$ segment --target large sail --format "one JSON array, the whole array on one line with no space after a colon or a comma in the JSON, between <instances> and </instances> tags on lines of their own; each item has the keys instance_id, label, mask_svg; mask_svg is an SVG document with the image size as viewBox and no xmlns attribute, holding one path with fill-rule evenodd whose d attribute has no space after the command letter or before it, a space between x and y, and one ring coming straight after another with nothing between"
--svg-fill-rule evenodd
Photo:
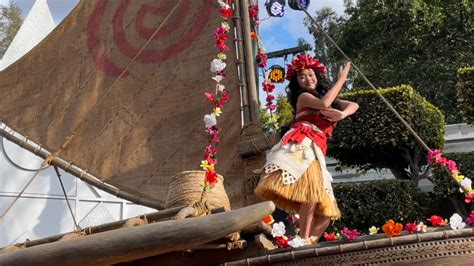
<instances>
[{"instance_id":1,"label":"large sail","mask_svg":"<svg viewBox=\"0 0 474 266\"><path fill-rule=\"evenodd\" d=\"M143 194L163 202L166 196L169 179L179 171L198 169L207 140L202 117L211 110L203 95L205 91L213 90L214 84L210 70L210 62L216 55L214 29L219 26L221 19L217 11L217 1L173 0L82 0L72 12L48 37L21 59L0 73L0 121L62 158L75 164L108 183L128 192ZM241 114L236 65L235 51L228 53L225 84L231 99L220 118L218 126L222 128L217 170L226 178L226 183L241 182L241 168L235 143L241 132ZM227 188L230 197L238 198L240 186Z\"/></svg>"}]
</instances>

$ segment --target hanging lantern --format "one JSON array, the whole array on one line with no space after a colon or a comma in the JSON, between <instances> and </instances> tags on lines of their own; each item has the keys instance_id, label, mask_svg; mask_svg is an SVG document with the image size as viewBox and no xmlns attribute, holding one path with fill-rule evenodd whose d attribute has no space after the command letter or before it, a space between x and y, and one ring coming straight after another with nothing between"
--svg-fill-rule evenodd
<instances>
[{"instance_id":1,"label":"hanging lantern","mask_svg":"<svg viewBox=\"0 0 474 266\"><path fill-rule=\"evenodd\" d=\"M285 0L267 0L265 4L267 12L270 15L268 16L277 17L282 17L284 14Z\"/></svg>"},{"instance_id":2,"label":"hanging lantern","mask_svg":"<svg viewBox=\"0 0 474 266\"><path fill-rule=\"evenodd\" d=\"M285 80L285 68L279 65L274 65L270 67L269 80L273 83L283 83Z\"/></svg>"},{"instance_id":3,"label":"hanging lantern","mask_svg":"<svg viewBox=\"0 0 474 266\"><path fill-rule=\"evenodd\" d=\"M295 10L306 10L308 7L310 3L310 0L288 0L288 4L290 7L291 8ZM299 6L298 4L299 2Z\"/></svg>"}]
</instances>

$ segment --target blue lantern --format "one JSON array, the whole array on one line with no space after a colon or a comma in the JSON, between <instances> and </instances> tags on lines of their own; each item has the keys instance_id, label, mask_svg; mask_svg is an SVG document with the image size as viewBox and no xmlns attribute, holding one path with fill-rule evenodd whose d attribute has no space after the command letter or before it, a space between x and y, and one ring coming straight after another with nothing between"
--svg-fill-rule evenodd
<instances>
[{"instance_id":1,"label":"blue lantern","mask_svg":"<svg viewBox=\"0 0 474 266\"><path fill-rule=\"evenodd\" d=\"M308 7L310 3L310 0L288 0L288 4L290 7L291 8L295 10L306 10Z\"/></svg>"},{"instance_id":2,"label":"blue lantern","mask_svg":"<svg viewBox=\"0 0 474 266\"><path fill-rule=\"evenodd\" d=\"M285 0L267 0L265 4L267 12L270 16L275 17L282 17L284 14Z\"/></svg>"}]
</instances>

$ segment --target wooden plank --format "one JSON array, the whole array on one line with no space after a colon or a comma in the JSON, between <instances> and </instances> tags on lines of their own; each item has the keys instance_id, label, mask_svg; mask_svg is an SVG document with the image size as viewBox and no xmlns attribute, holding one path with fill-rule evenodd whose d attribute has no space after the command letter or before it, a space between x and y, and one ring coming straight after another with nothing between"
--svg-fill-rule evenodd
<instances>
[{"instance_id":1,"label":"wooden plank","mask_svg":"<svg viewBox=\"0 0 474 266\"><path fill-rule=\"evenodd\" d=\"M274 211L275 205L271 202L264 202L232 211L206 216L174 221L166 221L134 227L100 233L72 240L60 241L32 247L7 254L0 255L0 265L96 265L106 265L140 259L179 250L190 249L195 246L204 244L224 237L231 233L239 231L248 226L257 222Z\"/></svg>"}]
</instances>

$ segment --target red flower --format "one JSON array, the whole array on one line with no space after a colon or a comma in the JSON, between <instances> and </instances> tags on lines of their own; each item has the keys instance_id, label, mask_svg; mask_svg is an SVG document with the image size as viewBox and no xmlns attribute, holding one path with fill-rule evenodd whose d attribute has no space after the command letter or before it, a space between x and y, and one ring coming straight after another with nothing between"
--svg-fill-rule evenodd
<instances>
[{"instance_id":1,"label":"red flower","mask_svg":"<svg viewBox=\"0 0 474 266\"><path fill-rule=\"evenodd\" d=\"M258 17L258 13L259 9L258 5L254 4L255 5L250 5L249 7L249 11L250 17L256 19Z\"/></svg>"},{"instance_id":2,"label":"red flower","mask_svg":"<svg viewBox=\"0 0 474 266\"><path fill-rule=\"evenodd\" d=\"M224 43L225 42L221 40L217 40L217 42L215 46L222 52L228 51L231 49Z\"/></svg>"},{"instance_id":3,"label":"red flower","mask_svg":"<svg viewBox=\"0 0 474 266\"><path fill-rule=\"evenodd\" d=\"M208 101L214 103L216 99L216 96L214 94L206 92L205 95Z\"/></svg>"},{"instance_id":4,"label":"red flower","mask_svg":"<svg viewBox=\"0 0 474 266\"><path fill-rule=\"evenodd\" d=\"M210 155L213 156L217 153L217 150L215 146L211 145L207 145L205 148L205 153Z\"/></svg>"},{"instance_id":5,"label":"red flower","mask_svg":"<svg viewBox=\"0 0 474 266\"><path fill-rule=\"evenodd\" d=\"M219 11L225 20L226 19L227 19L232 16L233 12L231 8L223 7L221 7Z\"/></svg>"},{"instance_id":6,"label":"red flower","mask_svg":"<svg viewBox=\"0 0 474 266\"><path fill-rule=\"evenodd\" d=\"M445 222L442 217L435 215L431 216L431 218L427 219L427 220L431 222L433 226L441 226L445 225Z\"/></svg>"},{"instance_id":7,"label":"red flower","mask_svg":"<svg viewBox=\"0 0 474 266\"><path fill-rule=\"evenodd\" d=\"M214 159L213 156L207 153L203 156L206 161L208 161L208 163L213 165L217 164L217 160Z\"/></svg>"},{"instance_id":8,"label":"red flower","mask_svg":"<svg viewBox=\"0 0 474 266\"><path fill-rule=\"evenodd\" d=\"M211 170L207 169L205 175L205 180L212 188L216 184L218 180L218 176L216 172L213 170Z\"/></svg>"},{"instance_id":9,"label":"red flower","mask_svg":"<svg viewBox=\"0 0 474 266\"><path fill-rule=\"evenodd\" d=\"M280 236L275 238L276 244L281 248L285 248L289 247L288 240L289 239L285 236Z\"/></svg>"},{"instance_id":10,"label":"red flower","mask_svg":"<svg viewBox=\"0 0 474 266\"><path fill-rule=\"evenodd\" d=\"M277 106L273 104L268 104L267 103L266 108L272 111L276 110Z\"/></svg>"},{"instance_id":11,"label":"red flower","mask_svg":"<svg viewBox=\"0 0 474 266\"><path fill-rule=\"evenodd\" d=\"M407 223L405 226L405 228L409 234L413 234L417 229L417 225L414 221L413 223Z\"/></svg>"},{"instance_id":12,"label":"red flower","mask_svg":"<svg viewBox=\"0 0 474 266\"><path fill-rule=\"evenodd\" d=\"M324 238L328 241L332 241L337 240L337 238L334 232L333 232L329 234L325 232L324 234Z\"/></svg>"},{"instance_id":13,"label":"red flower","mask_svg":"<svg viewBox=\"0 0 474 266\"><path fill-rule=\"evenodd\" d=\"M272 93L275 89L275 85L269 82L263 82L262 87L263 91L270 93Z\"/></svg>"},{"instance_id":14,"label":"red flower","mask_svg":"<svg viewBox=\"0 0 474 266\"><path fill-rule=\"evenodd\" d=\"M269 94L268 96L267 94L266 101L271 103L275 98L273 95Z\"/></svg>"},{"instance_id":15,"label":"red flower","mask_svg":"<svg viewBox=\"0 0 474 266\"><path fill-rule=\"evenodd\" d=\"M288 68L285 79L290 80L295 74L304 69L308 69L309 68L321 73L324 75L326 71L326 67L319 61L317 60L313 57L309 57L305 54L298 54L297 56L292 59L291 64L286 65Z\"/></svg>"},{"instance_id":16,"label":"red flower","mask_svg":"<svg viewBox=\"0 0 474 266\"><path fill-rule=\"evenodd\" d=\"M251 32L251 39L256 40L257 38L257 33L255 32Z\"/></svg>"},{"instance_id":17,"label":"red flower","mask_svg":"<svg viewBox=\"0 0 474 266\"><path fill-rule=\"evenodd\" d=\"M217 27L214 33L214 37L218 40L222 41L226 41L228 39L228 35L226 30L224 28L220 27L218 29Z\"/></svg>"}]
</instances>

